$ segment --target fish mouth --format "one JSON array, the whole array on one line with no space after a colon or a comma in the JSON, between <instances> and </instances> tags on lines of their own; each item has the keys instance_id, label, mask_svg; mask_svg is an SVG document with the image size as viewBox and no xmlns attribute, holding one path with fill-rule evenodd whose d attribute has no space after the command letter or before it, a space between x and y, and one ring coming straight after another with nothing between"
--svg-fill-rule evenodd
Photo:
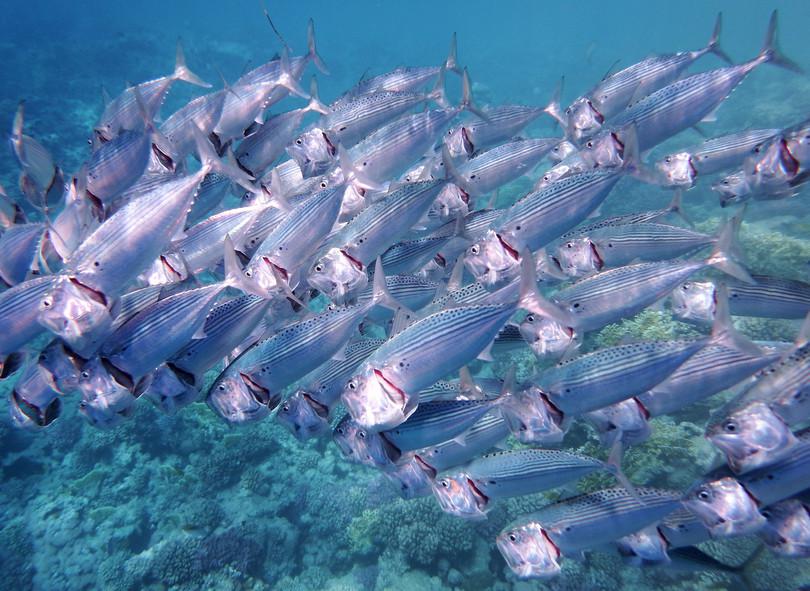
<instances>
[{"instance_id":1,"label":"fish mouth","mask_svg":"<svg viewBox=\"0 0 810 591\"><path fill-rule=\"evenodd\" d=\"M364 267L363 263L351 255L344 249L340 249L340 253L347 258L352 265L360 271L364 271Z\"/></svg>"},{"instance_id":2,"label":"fish mouth","mask_svg":"<svg viewBox=\"0 0 810 591\"><path fill-rule=\"evenodd\" d=\"M429 464L418 455L414 455L414 459L420 467L428 476L431 480L435 479L438 473L436 469Z\"/></svg>"},{"instance_id":3,"label":"fish mouth","mask_svg":"<svg viewBox=\"0 0 810 591\"><path fill-rule=\"evenodd\" d=\"M60 398L56 397L43 409L42 409L24 399L14 388L12 391L12 402L20 412L33 422L39 427L45 427L55 420L59 416L61 409L61 402Z\"/></svg>"},{"instance_id":4,"label":"fish mouth","mask_svg":"<svg viewBox=\"0 0 810 591\"><path fill-rule=\"evenodd\" d=\"M496 234L496 235L503 249L516 261L520 260L518 251L510 245L506 241L500 234Z\"/></svg>"},{"instance_id":5,"label":"fish mouth","mask_svg":"<svg viewBox=\"0 0 810 591\"><path fill-rule=\"evenodd\" d=\"M373 372L376 377L383 387L384 391L388 394L391 399L399 404L404 406L407 399L405 392L398 387L385 376L382 371L378 369L374 369Z\"/></svg>"},{"instance_id":6,"label":"fish mouth","mask_svg":"<svg viewBox=\"0 0 810 591\"><path fill-rule=\"evenodd\" d=\"M550 537L548 533L544 528L540 528L542 535L548 543L554 550L556 554L556 558L558 559L561 557L562 553L560 549L554 541Z\"/></svg>"},{"instance_id":7,"label":"fish mouth","mask_svg":"<svg viewBox=\"0 0 810 591\"><path fill-rule=\"evenodd\" d=\"M329 408L325 405L315 400L312 396L307 393L303 393L302 396L310 405L318 416L324 419L328 419L329 412Z\"/></svg>"},{"instance_id":8,"label":"fish mouth","mask_svg":"<svg viewBox=\"0 0 810 591\"><path fill-rule=\"evenodd\" d=\"M487 496L478 488L473 480L467 477L467 483L471 490L475 499L476 505L479 511L483 511L487 506L489 502L489 497Z\"/></svg>"},{"instance_id":9,"label":"fish mouth","mask_svg":"<svg viewBox=\"0 0 810 591\"><path fill-rule=\"evenodd\" d=\"M792 155L785 139L782 139L780 143L780 157L787 171L791 177L795 176L798 172L800 167L799 161Z\"/></svg>"},{"instance_id":10,"label":"fish mouth","mask_svg":"<svg viewBox=\"0 0 810 591\"><path fill-rule=\"evenodd\" d=\"M163 265L172 275L176 277L178 281L183 279L182 275L179 270L178 270L170 263L165 255L160 255L160 260Z\"/></svg>"},{"instance_id":11,"label":"fish mouth","mask_svg":"<svg viewBox=\"0 0 810 591\"><path fill-rule=\"evenodd\" d=\"M647 421L649 421L651 417L651 413L649 411L645 406L639 399L634 397L633 400L637 406L643 418Z\"/></svg>"},{"instance_id":12,"label":"fish mouth","mask_svg":"<svg viewBox=\"0 0 810 591\"><path fill-rule=\"evenodd\" d=\"M278 273L285 281L289 281L289 276L288 272L285 268L278 265L271 261L269 257L263 255L262 259L267 265L273 269L275 269Z\"/></svg>"},{"instance_id":13,"label":"fish mouth","mask_svg":"<svg viewBox=\"0 0 810 591\"><path fill-rule=\"evenodd\" d=\"M597 271L601 271L604 266L604 261L600 254L599 254L598 250L596 246L593 242L590 242L590 246L592 254L594 258L594 263L595 261Z\"/></svg>"},{"instance_id":14,"label":"fish mouth","mask_svg":"<svg viewBox=\"0 0 810 591\"><path fill-rule=\"evenodd\" d=\"M108 308L108 300L104 293L87 286L76 278L71 276L69 279L70 283L76 286L83 293L88 296L94 301L100 304L106 308Z\"/></svg>"},{"instance_id":15,"label":"fish mouth","mask_svg":"<svg viewBox=\"0 0 810 591\"><path fill-rule=\"evenodd\" d=\"M106 357L101 357L100 359L103 367L118 384L132 392L135 388L135 383L133 377L127 372L121 369L114 364Z\"/></svg>"},{"instance_id":16,"label":"fish mouth","mask_svg":"<svg viewBox=\"0 0 810 591\"><path fill-rule=\"evenodd\" d=\"M475 150L475 146L470 137L466 127L462 127L461 133L462 137L462 142L464 149L468 156L472 156Z\"/></svg>"},{"instance_id":17,"label":"fish mouth","mask_svg":"<svg viewBox=\"0 0 810 591\"><path fill-rule=\"evenodd\" d=\"M593 105L592 101L588 100L587 104L593 113L595 118L600 125L604 124L605 118L602 113Z\"/></svg>"},{"instance_id":18,"label":"fish mouth","mask_svg":"<svg viewBox=\"0 0 810 591\"><path fill-rule=\"evenodd\" d=\"M689 165L690 176L690 180L693 181L698 176L698 172L695 166L694 166L692 157L691 156L687 159L688 167Z\"/></svg>"},{"instance_id":19,"label":"fish mouth","mask_svg":"<svg viewBox=\"0 0 810 591\"><path fill-rule=\"evenodd\" d=\"M273 396L272 398L269 390L256 382L249 376L243 372L239 372L239 376L243 382L254 401L261 406L265 406L272 409Z\"/></svg>"},{"instance_id":20,"label":"fish mouth","mask_svg":"<svg viewBox=\"0 0 810 591\"><path fill-rule=\"evenodd\" d=\"M331 141L325 132L322 132L322 136L326 144L329 155L333 157L337 154L337 149L335 145Z\"/></svg>"}]
</instances>

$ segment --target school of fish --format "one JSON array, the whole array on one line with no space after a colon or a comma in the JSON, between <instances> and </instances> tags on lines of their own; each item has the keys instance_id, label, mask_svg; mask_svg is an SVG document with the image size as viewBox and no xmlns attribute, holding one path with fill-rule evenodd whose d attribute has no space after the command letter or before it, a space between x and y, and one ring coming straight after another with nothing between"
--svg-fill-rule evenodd
<instances>
[{"instance_id":1,"label":"school of fish","mask_svg":"<svg viewBox=\"0 0 810 591\"><path fill-rule=\"evenodd\" d=\"M19 166L19 191L0 190L0 378L15 381L8 400L13 423L38 430L59 419L63 404L76 404L88 423L105 430L129 420L142 397L170 415L199 400L233 426L275 417L298 440L331 436L347 460L378 469L404 498L433 495L443 510L464 519L483 519L498 500L557 488L605 470L617 486L557 501L508 525L494 540L508 567L521 579L557 577L564 559L607 548L635 566L661 566L699 554L694 545L710 539L755 533L780 556L810 556L810 319L792 343L755 343L735 330L729 315L802 320L810 313L810 284L787 278L750 274L740 262L737 238L745 204L709 235L684 225L681 193L709 181L724 207L755 200L793 199L810 177L810 120L784 129L745 129L645 163L644 152L713 116L729 95L760 65L780 66L788 77L802 71L778 49L774 11L760 53L736 66L719 46L721 15L705 48L649 57L610 74L563 109L557 91L548 106L476 105L468 72L457 61L455 35L441 65L401 68L362 80L328 105L320 100L314 75L308 89L302 80L310 64L327 76L310 20L306 54L296 55L289 49L216 91L190 69L178 42L175 71L107 98L83 166L71 176L60 169L41 142L26 134L23 102L14 116L8 142ZM652 420L737 386L740 391L707 420L706 437L726 460L687 491L654 489L629 481L620 468L623 451L649 438ZM676 319L712 329L696 340L635 342L579 353L583 335L634 315L666 298ZM593 217L621 181L674 190L670 207L607 218ZM474 377L467 366L516 347L529 347L538 358L557 361L522 383L510 372L498 379ZM590 424L606 448L607 461L567 451L559 446L576 420ZM156 118L168 91L182 82L205 92L157 124ZM498 189L538 169L545 170L529 193L499 204ZM527 138L526 126L548 115L560 125L562 136ZM690 73L707 53L727 62L720 68ZM463 95L456 105L444 91L450 77L459 78ZM269 109L290 96L304 107L269 115Z\"/></svg>"}]
</instances>

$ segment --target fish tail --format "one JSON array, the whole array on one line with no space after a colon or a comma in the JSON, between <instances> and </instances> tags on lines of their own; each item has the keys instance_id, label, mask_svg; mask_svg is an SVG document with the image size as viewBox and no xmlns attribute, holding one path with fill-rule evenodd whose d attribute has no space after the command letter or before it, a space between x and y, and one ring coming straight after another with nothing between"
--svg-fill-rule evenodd
<instances>
[{"instance_id":1,"label":"fish tail","mask_svg":"<svg viewBox=\"0 0 810 591\"><path fill-rule=\"evenodd\" d=\"M192 129L195 139L196 148L199 159L202 165L201 172L206 174L212 171L217 172L226 176L253 194L258 190L251 183L254 179L244 171L233 164L225 162L218 157L211 143L194 123Z\"/></svg>"},{"instance_id":2,"label":"fish tail","mask_svg":"<svg viewBox=\"0 0 810 591\"><path fill-rule=\"evenodd\" d=\"M351 173L354 177L356 184L365 189L373 191L387 191L389 188L388 183L380 183L369 177L357 168L351 161L348 153L342 144L338 143L337 148L337 154L341 169L344 173L344 177Z\"/></svg>"},{"instance_id":3,"label":"fish tail","mask_svg":"<svg viewBox=\"0 0 810 591\"><path fill-rule=\"evenodd\" d=\"M694 222L688 217L683 208L682 200L683 194L683 189L676 189L672 199L667 209L668 211L677 215L691 227L694 227Z\"/></svg>"},{"instance_id":4,"label":"fish tail","mask_svg":"<svg viewBox=\"0 0 810 591\"><path fill-rule=\"evenodd\" d=\"M711 341L750 355L754 357L758 357L762 355L762 351L751 341L744 335L737 331L732 322L729 310L728 297L728 290L726 284L721 284L714 290L715 314L711 337Z\"/></svg>"},{"instance_id":5,"label":"fish tail","mask_svg":"<svg viewBox=\"0 0 810 591\"><path fill-rule=\"evenodd\" d=\"M537 279L534 259L528 250L524 250L521 254L521 280L518 306L537 315L550 318L567 327L572 326L573 320L568 312L556 304L548 300L541 295L537 287Z\"/></svg>"},{"instance_id":6,"label":"fish tail","mask_svg":"<svg viewBox=\"0 0 810 591\"><path fill-rule=\"evenodd\" d=\"M308 99L308 96L295 77L292 71L288 48L285 47L282 51L280 59L280 72L277 84L284 87L290 92L302 98Z\"/></svg>"},{"instance_id":7,"label":"fish tail","mask_svg":"<svg viewBox=\"0 0 810 591\"><path fill-rule=\"evenodd\" d=\"M320 100L319 96L317 79L314 74L311 79L309 93L310 97L309 102L305 108L304 106L304 111L314 111L327 116L330 112L329 108Z\"/></svg>"},{"instance_id":8,"label":"fish tail","mask_svg":"<svg viewBox=\"0 0 810 591\"><path fill-rule=\"evenodd\" d=\"M397 301L388 290L384 271L381 258L377 257L375 264L375 272L373 280L372 302L372 306L380 305L396 312L404 307Z\"/></svg>"},{"instance_id":9,"label":"fish tail","mask_svg":"<svg viewBox=\"0 0 810 591\"><path fill-rule=\"evenodd\" d=\"M445 91L446 67L442 65L433 88L430 93L428 93L427 98L434 101L443 108L449 108L450 105L447 99L446 93Z\"/></svg>"},{"instance_id":10,"label":"fish tail","mask_svg":"<svg viewBox=\"0 0 810 591\"><path fill-rule=\"evenodd\" d=\"M705 51L712 53L727 63L731 65L734 63L731 59L720 46L719 37L720 37L722 22L722 12L719 12L716 19L713 32L705 49Z\"/></svg>"},{"instance_id":11,"label":"fish tail","mask_svg":"<svg viewBox=\"0 0 810 591\"><path fill-rule=\"evenodd\" d=\"M729 275L747 283L755 283L746 269L737 259L740 251L737 240L737 235L741 224L744 208L722 227L718 235L714 250L705 262Z\"/></svg>"},{"instance_id":12,"label":"fish tail","mask_svg":"<svg viewBox=\"0 0 810 591\"><path fill-rule=\"evenodd\" d=\"M462 75L462 71L457 60L457 36L456 32L453 32L448 55L443 66L444 69L452 71L459 75Z\"/></svg>"},{"instance_id":13,"label":"fish tail","mask_svg":"<svg viewBox=\"0 0 810 591\"><path fill-rule=\"evenodd\" d=\"M795 62L783 54L779 47L777 36L777 26L778 10L773 10L770 19L763 46L760 53L754 61L758 63L770 63L776 66L798 73L803 73L803 69Z\"/></svg>"},{"instance_id":14,"label":"fish tail","mask_svg":"<svg viewBox=\"0 0 810 591\"><path fill-rule=\"evenodd\" d=\"M624 473L621 467L621 462L623 458L624 448L622 441L621 436L618 436L612 446L608 459L605 464L608 471L616 478L617 482L631 494L640 504L644 504L636 488Z\"/></svg>"},{"instance_id":15,"label":"fish tail","mask_svg":"<svg viewBox=\"0 0 810 591\"><path fill-rule=\"evenodd\" d=\"M490 121L489 117L475 104L472 93L471 82L467 68L465 66L462 76L462 98L458 108L472 113L485 121Z\"/></svg>"},{"instance_id":16,"label":"fish tail","mask_svg":"<svg viewBox=\"0 0 810 591\"><path fill-rule=\"evenodd\" d=\"M307 25L307 40L308 52L307 57L316 67L319 71L328 76L330 73L325 63L317 50L314 23L313 19L310 18Z\"/></svg>"},{"instance_id":17,"label":"fish tail","mask_svg":"<svg viewBox=\"0 0 810 591\"><path fill-rule=\"evenodd\" d=\"M187 67L182 43L180 39L178 39L176 47L175 68L172 77L176 80L181 80L193 85L199 86L205 88L212 88L211 84L206 82Z\"/></svg>"},{"instance_id":18,"label":"fish tail","mask_svg":"<svg viewBox=\"0 0 810 591\"><path fill-rule=\"evenodd\" d=\"M563 130L567 130L567 122L564 116L560 103L562 90L564 85L564 77L561 77L554 89L549 103L544 107L543 112L552 117L560 126Z\"/></svg>"}]
</instances>

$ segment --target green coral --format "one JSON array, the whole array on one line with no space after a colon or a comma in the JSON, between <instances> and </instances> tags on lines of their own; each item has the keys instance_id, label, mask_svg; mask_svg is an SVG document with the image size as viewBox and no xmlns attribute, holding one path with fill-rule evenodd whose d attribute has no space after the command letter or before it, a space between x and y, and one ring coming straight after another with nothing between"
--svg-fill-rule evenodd
<instances>
[{"instance_id":1,"label":"green coral","mask_svg":"<svg viewBox=\"0 0 810 591\"><path fill-rule=\"evenodd\" d=\"M608 326L602 329L593 339L593 348L600 348L614 346L630 341L657 341L698 338L703 335L691 326L674 320L669 313L657 310L648 309L631 318Z\"/></svg>"}]
</instances>

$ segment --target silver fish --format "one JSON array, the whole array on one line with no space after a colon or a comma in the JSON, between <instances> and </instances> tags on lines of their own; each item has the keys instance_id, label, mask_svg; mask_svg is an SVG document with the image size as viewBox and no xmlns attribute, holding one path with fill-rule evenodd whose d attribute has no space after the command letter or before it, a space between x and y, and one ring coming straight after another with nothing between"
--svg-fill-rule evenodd
<instances>
[{"instance_id":1,"label":"silver fish","mask_svg":"<svg viewBox=\"0 0 810 591\"><path fill-rule=\"evenodd\" d=\"M501 407L501 412L513 436L522 443L551 444L562 442L567 426L563 421L563 414L548 399L541 389L532 384L515 392Z\"/></svg>"},{"instance_id":2,"label":"silver fish","mask_svg":"<svg viewBox=\"0 0 810 591\"><path fill-rule=\"evenodd\" d=\"M17 426L27 428L42 428L49 425L58 418L61 412L61 394L54 382L51 374L37 363L28 366L17 380L9 396L9 409L12 421Z\"/></svg>"},{"instance_id":3,"label":"silver fish","mask_svg":"<svg viewBox=\"0 0 810 591\"><path fill-rule=\"evenodd\" d=\"M543 114L543 108L518 105L501 105L501 106L485 109L486 120L478 118L464 123L448 131L445 138L449 153L452 158L467 157L472 157L475 152L509 140L517 136L524 128Z\"/></svg>"},{"instance_id":4,"label":"silver fish","mask_svg":"<svg viewBox=\"0 0 810 591\"><path fill-rule=\"evenodd\" d=\"M10 287L25 281L37 266L37 255L40 250L41 245L46 228L43 223L28 223L14 226L0 235L0 251L3 255L0 259L0 280Z\"/></svg>"},{"instance_id":5,"label":"silver fish","mask_svg":"<svg viewBox=\"0 0 810 591\"><path fill-rule=\"evenodd\" d=\"M605 77L586 95L577 99L565 110L564 119L567 124L567 136L577 143L595 134L605 121L609 120L621 112L636 97L643 97L678 79L694 62L707 53L713 53L728 63L732 62L719 46L719 38L721 26L721 14L718 14L713 33L706 46L699 50L649 57L622 70Z\"/></svg>"},{"instance_id":6,"label":"silver fish","mask_svg":"<svg viewBox=\"0 0 810 591\"><path fill-rule=\"evenodd\" d=\"M551 578L561 572L560 558L564 556L578 556L582 551L613 541L658 521L679 507L680 495L670 491L648 488L637 488L640 501L623 488L613 488L578 496L546 506L538 512L520 518L500 534L496 541L499 550L513 572L520 578Z\"/></svg>"},{"instance_id":7,"label":"silver fish","mask_svg":"<svg viewBox=\"0 0 810 591\"><path fill-rule=\"evenodd\" d=\"M797 499L790 499L768 507L761 512L767 521L764 527L758 532L759 536L774 553L781 556L793 558L805 558L810 557L810 510L806 504Z\"/></svg>"},{"instance_id":8,"label":"silver fish","mask_svg":"<svg viewBox=\"0 0 810 591\"><path fill-rule=\"evenodd\" d=\"M509 433L508 428L503 418L497 413L487 413L466 431L463 442L453 439L445 441L433 446L417 451L416 456L423 462L438 472L463 464L480 454L491 449L506 439Z\"/></svg>"},{"instance_id":9,"label":"silver fish","mask_svg":"<svg viewBox=\"0 0 810 591\"><path fill-rule=\"evenodd\" d=\"M57 278L53 274L28 280L0 293L0 377L5 377L19 366L20 357L17 353L22 349L25 344L46 330L38 321L41 300L52 290Z\"/></svg>"}]
</instances>

